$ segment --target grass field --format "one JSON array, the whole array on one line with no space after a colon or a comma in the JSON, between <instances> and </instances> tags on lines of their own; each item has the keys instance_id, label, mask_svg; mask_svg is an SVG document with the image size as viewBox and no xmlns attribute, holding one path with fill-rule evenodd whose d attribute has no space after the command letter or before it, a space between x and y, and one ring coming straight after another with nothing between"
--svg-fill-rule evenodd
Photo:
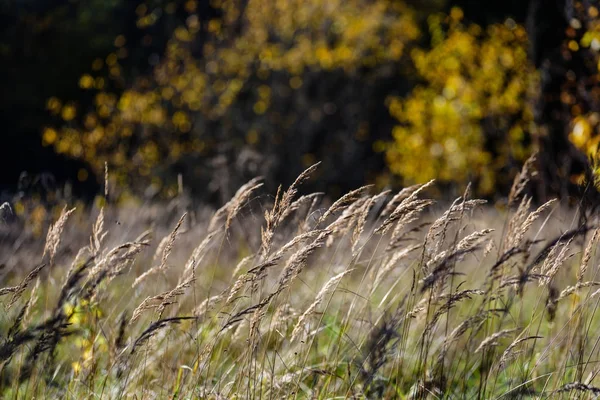
<instances>
[{"instance_id":1,"label":"grass field","mask_svg":"<svg viewBox=\"0 0 600 400\"><path fill-rule=\"evenodd\" d=\"M437 204L426 196L435 183L413 186L396 193L373 194L370 187L354 190L328 206L320 194L299 196L297 190L316 167L311 167L292 185L271 196L263 193L259 179L246 184L217 212L190 209L180 198L167 205L115 206L70 211L67 207L49 229L46 239L29 236L26 224L0 217L0 398L178 399L387 398L411 399L440 398L494 399L499 398L593 398L599 395L600 280L596 250L600 237L596 217L549 202L536 208L524 193L529 174L526 168L516 180L503 213L466 194L448 205ZM1 213L12 213L7 205Z\"/></svg>"}]
</instances>

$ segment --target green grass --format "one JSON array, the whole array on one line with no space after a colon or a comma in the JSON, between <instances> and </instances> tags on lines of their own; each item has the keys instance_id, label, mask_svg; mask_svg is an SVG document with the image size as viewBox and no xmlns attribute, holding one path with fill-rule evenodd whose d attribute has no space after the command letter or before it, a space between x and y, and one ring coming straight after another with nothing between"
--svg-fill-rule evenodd
<instances>
[{"instance_id":1,"label":"green grass","mask_svg":"<svg viewBox=\"0 0 600 400\"><path fill-rule=\"evenodd\" d=\"M163 399L220 398L400 398L592 398L598 394L599 310L596 218L582 210L565 210L556 203L535 214L526 197L514 192L509 210L503 213L464 197L445 207L426 200L426 185L409 188L397 196L368 194L367 188L354 192L330 206L297 196L296 190L308 173L272 201L261 194L257 180L242 188L226 206L210 217L205 210L190 210L178 203L135 207L109 205L59 217L46 241L31 235L23 219L0 227L1 301L4 312L0 314L0 397L10 399L49 398ZM582 270L584 254L591 256ZM31 275L37 265L45 266Z\"/></svg>"}]
</instances>

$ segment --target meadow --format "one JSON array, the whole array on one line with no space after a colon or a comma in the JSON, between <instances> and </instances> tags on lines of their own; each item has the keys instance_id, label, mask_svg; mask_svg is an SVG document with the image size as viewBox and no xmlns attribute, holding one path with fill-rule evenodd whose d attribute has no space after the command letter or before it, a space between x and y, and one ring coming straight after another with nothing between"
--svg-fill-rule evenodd
<instances>
[{"instance_id":1,"label":"meadow","mask_svg":"<svg viewBox=\"0 0 600 400\"><path fill-rule=\"evenodd\" d=\"M167 204L113 205L108 182L102 206L74 210L66 207L47 230L46 238L32 236L23 222L10 217L14 210L6 203L0 214L0 398L131 399L342 399L346 398L435 399L594 398L600 395L598 378L600 281L596 250L600 237L596 216L581 208L568 208L556 200L535 206L528 194L531 163L526 163L513 185L504 211L471 197L470 189L450 204L440 204L429 198L434 181L391 192L374 193L371 187L358 188L332 202L322 193L299 195L298 191L318 166L309 167L292 185L272 194L264 194L260 178L249 181L219 210L194 209L180 197Z\"/></svg>"}]
</instances>

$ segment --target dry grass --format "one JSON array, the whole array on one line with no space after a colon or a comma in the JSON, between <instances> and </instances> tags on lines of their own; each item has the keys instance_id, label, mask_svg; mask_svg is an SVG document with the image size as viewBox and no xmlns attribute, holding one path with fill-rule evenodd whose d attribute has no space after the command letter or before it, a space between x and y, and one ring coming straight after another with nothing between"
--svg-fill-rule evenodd
<instances>
[{"instance_id":1,"label":"dry grass","mask_svg":"<svg viewBox=\"0 0 600 400\"><path fill-rule=\"evenodd\" d=\"M534 209L525 190L530 173L528 164L515 183L508 210L502 214L466 193L445 209L425 196L433 182L404 189L401 193L370 194L369 186L350 192L328 207L320 205L321 194L298 196L299 187L317 167L311 167L287 189L280 188L270 205L258 179L249 181L215 214L188 209L177 200L166 206L113 207L84 211L66 209L49 228L46 242L31 237L20 221L0 222L0 397L5 398L332 398L451 398L596 397L600 393L598 376L600 280L595 250L600 236L596 216L583 215L584 210L564 210L555 201Z\"/></svg>"}]
</instances>

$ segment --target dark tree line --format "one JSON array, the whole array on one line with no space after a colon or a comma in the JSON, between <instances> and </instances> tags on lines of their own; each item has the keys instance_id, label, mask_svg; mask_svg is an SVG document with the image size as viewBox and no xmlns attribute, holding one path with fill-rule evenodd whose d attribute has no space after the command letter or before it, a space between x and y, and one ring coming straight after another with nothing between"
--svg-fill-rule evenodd
<instances>
[{"instance_id":1,"label":"dark tree line","mask_svg":"<svg viewBox=\"0 0 600 400\"><path fill-rule=\"evenodd\" d=\"M77 77L88 71L94 58L103 57L113 49L113 40L119 34L126 35L130 53L124 65L129 76L147 73L152 55L162 53L167 39L186 13L180 11L144 32L136 27L136 9L141 2L120 0L104 1L47 1L38 0L20 1L2 0L0 4L0 127L2 131L0 189L14 191L23 170L32 176L49 172L57 182L76 181L77 171L86 165L57 155L51 148L41 146L40 127L53 122L45 108L45 102L51 96L76 99L84 104L93 101L77 87ZM273 181L289 183L303 167L302 154L310 153L325 163L322 186L339 186L340 191L346 191L374 178L385 166L382 154L372 151L376 140L385 140L395 122L384 104L388 94L404 95L412 85L397 69L378 71L376 79L357 80L335 71L305 76L307 101L327 102L330 112L314 123L308 115L300 116L292 129L294 135L285 135L286 145L266 145L260 158L249 152L240 159L234 148L220 147L227 162L258 164L275 170ZM478 0L447 1L444 7L461 6L468 20L484 25L509 18L526 25L530 41L530 57L540 72L541 84L535 107L535 121L539 130L540 166L539 197L555 194L567 195L574 190L568 176L588 169L587 159L566 139L573 104L564 104L564 93L568 92L583 111L598 110L598 99L593 89L596 83L597 67L585 49L576 53L565 51L565 43L573 18L585 23L588 0L579 9L573 0L490 1L483 4ZM370 134L367 138L348 138L345 131L363 123L367 123ZM216 13L207 2L200 2L198 13L204 23ZM424 13L439 6L439 1L408 1L416 8L421 7ZM97 191L96 179L75 185L83 195ZM236 165L227 173L252 173L261 166ZM292 101L278 105L284 113L296 104ZM145 37L149 35L153 38L149 44ZM158 5L163 0L155 0L152 4Z\"/></svg>"}]
</instances>

